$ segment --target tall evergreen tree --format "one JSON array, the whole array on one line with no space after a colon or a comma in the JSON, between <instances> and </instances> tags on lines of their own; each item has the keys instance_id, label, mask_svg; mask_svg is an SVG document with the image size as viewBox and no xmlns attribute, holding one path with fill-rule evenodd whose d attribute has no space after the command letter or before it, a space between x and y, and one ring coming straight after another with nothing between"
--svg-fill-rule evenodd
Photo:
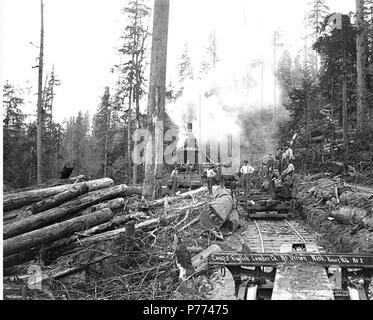
<instances>
[{"instance_id":1,"label":"tall evergreen tree","mask_svg":"<svg viewBox=\"0 0 373 320\"><path fill-rule=\"evenodd\" d=\"M325 18L330 14L330 8L328 5L326 0L313 0L309 3L310 9L307 16L308 24L312 29L313 31L312 35L313 35L316 40L319 35L320 35Z\"/></svg>"},{"instance_id":2,"label":"tall evergreen tree","mask_svg":"<svg viewBox=\"0 0 373 320\"><path fill-rule=\"evenodd\" d=\"M139 129L141 120L140 107L140 102L146 92L146 80L145 73L148 63L148 42L150 34L148 31L149 25L150 8L146 5L146 1L142 0L131 0L123 10L124 13L129 22L124 31L122 38L125 41L119 51L121 55L121 63L117 67L119 72L118 87L116 94L115 103L116 107L122 110L125 101L128 101L128 109L124 111L126 120L127 128L124 133L127 135L128 171L129 176L132 172L134 183L137 179L137 165L132 166L131 156L129 156L132 150L131 145L132 140L131 136L133 129L133 117L135 121L135 127Z\"/></svg>"},{"instance_id":3,"label":"tall evergreen tree","mask_svg":"<svg viewBox=\"0 0 373 320\"><path fill-rule=\"evenodd\" d=\"M26 115L20 110L24 102L21 90L17 89L7 81L3 88L3 105L4 109L3 118L3 178L5 186L8 186L12 188L18 188L27 186L29 182L27 172L27 167L25 165L28 156L27 143L28 140L25 121Z\"/></svg>"},{"instance_id":4,"label":"tall evergreen tree","mask_svg":"<svg viewBox=\"0 0 373 320\"><path fill-rule=\"evenodd\" d=\"M66 162L74 167L74 174L78 175L81 174L88 174L87 163L92 160L89 157L89 119L85 116L79 111L77 117L71 117L66 124L65 135L63 145L64 158Z\"/></svg>"},{"instance_id":5,"label":"tall evergreen tree","mask_svg":"<svg viewBox=\"0 0 373 320\"><path fill-rule=\"evenodd\" d=\"M53 108L54 98L56 94L55 89L56 91L56 87L60 86L61 82L58 78L56 74L53 66L52 70L50 74L47 78L45 88L43 91L43 97L42 101L43 107L43 120L45 131L45 132L49 132L52 130L53 116Z\"/></svg>"},{"instance_id":6,"label":"tall evergreen tree","mask_svg":"<svg viewBox=\"0 0 373 320\"><path fill-rule=\"evenodd\" d=\"M217 43L216 32L214 31L209 34L208 43L206 50L205 55L201 63L200 70L200 77L202 78L210 73L210 71L214 70L216 68L217 64L220 60L218 54L218 48Z\"/></svg>"},{"instance_id":7,"label":"tall evergreen tree","mask_svg":"<svg viewBox=\"0 0 373 320\"><path fill-rule=\"evenodd\" d=\"M180 84L182 84L187 80L193 80L194 78L194 73L189 51L189 47L188 43L185 43L184 46L179 62L179 80Z\"/></svg>"},{"instance_id":8,"label":"tall evergreen tree","mask_svg":"<svg viewBox=\"0 0 373 320\"><path fill-rule=\"evenodd\" d=\"M60 170L61 162L60 160L62 151L61 146L63 134L63 130L61 126L53 121L53 105L56 92L55 91L56 87L60 85L61 81L57 78L53 65L52 72L46 78L46 83L43 92L43 126L44 124L42 141L43 147L43 177L46 179L50 179L57 178Z\"/></svg>"},{"instance_id":9,"label":"tall evergreen tree","mask_svg":"<svg viewBox=\"0 0 373 320\"><path fill-rule=\"evenodd\" d=\"M311 36L314 42L316 42L318 37L319 37L321 32L323 23L324 23L325 19L330 13L330 9L328 5L326 0L312 0L309 4L310 9L306 17L306 26L310 27L312 31L310 35L307 34L305 37L305 41L307 41L308 36ZM313 57L315 67L315 71L318 72L319 68L319 57L317 53L318 52L314 52Z\"/></svg>"},{"instance_id":10,"label":"tall evergreen tree","mask_svg":"<svg viewBox=\"0 0 373 320\"><path fill-rule=\"evenodd\" d=\"M287 93L293 84L293 72L292 59L289 51L285 49L280 59L278 64L277 75L280 84L283 90L284 89Z\"/></svg>"},{"instance_id":11,"label":"tall evergreen tree","mask_svg":"<svg viewBox=\"0 0 373 320\"><path fill-rule=\"evenodd\" d=\"M37 180L38 184L41 184L43 179L42 173L43 169L43 165L42 161L43 155L43 147L42 143L43 129L44 126L43 121L43 113L42 92L43 94L42 87L43 78L44 56L44 7L43 0L40 1L41 11L41 18L40 41L40 47L38 73L38 91L37 114Z\"/></svg>"},{"instance_id":12,"label":"tall evergreen tree","mask_svg":"<svg viewBox=\"0 0 373 320\"><path fill-rule=\"evenodd\" d=\"M342 29L335 29L331 31L327 29L328 16L326 19L322 30L322 34L314 46L318 53L322 55L324 61L321 72L320 81L320 86L325 101L331 105L333 116L337 116L343 130L345 146L347 150L348 142L349 119L356 101L354 101L356 86L356 34L355 30L351 24L349 16L342 16Z\"/></svg>"}]
</instances>

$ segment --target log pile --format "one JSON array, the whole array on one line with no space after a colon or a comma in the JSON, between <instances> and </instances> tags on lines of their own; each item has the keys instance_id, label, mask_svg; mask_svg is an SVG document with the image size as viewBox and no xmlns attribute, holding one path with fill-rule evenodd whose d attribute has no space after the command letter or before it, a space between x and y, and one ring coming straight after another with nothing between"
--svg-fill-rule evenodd
<instances>
[{"instance_id":1,"label":"log pile","mask_svg":"<svg viewBox=\"0 0 373 320\"><path fill-rule=\"evenodd\" d=\"M352 252L362 252L364 253L373 251L373 187L366 186L366 187L352 185L344 182L339 176L333 177L323 174L317 174L312 176L304 177L300 183L297 191L298 197L301 201L303 205L303 213L310 224L318 229L326 231L325 236L343 250L349 250Z\"/></svg>"},{"instance_id":2,"label":"log pile","mask_svg":"<svg viewBox=\"0 0 373 320\"><path fill-rule=\"evenodd\" d=\"M118 221L115 211L124 208L126 198L141 195L141 189L124 185L115 186L112 179L106 178L72 184L68 184L44 188L39 188L4 194L4 223L3 232L4 264L6 268L12 267L16 264L25 262L35 257L41 250L57 241L63 242L65 238L70 237L79 232L110 222L111 220Z\"/></svg>"},{"instance_id":3,"label":"log pile","mask_svg":"<svg viewBox=\"0 0 373 320\"><path fill-rule=\"evenodd\" d=\"M4 195L4 222L3 245L5 286L11 293L4 292L5 297L17 299L32 299L29 295L23 296L30 286L42 283L43 290L38 292L46 298L66 298L66 287L71 286L73 292L78 293L73 298L83 298L76 286L84 283L84 295L90 290L92 275L87 273L101 274L100 282L118 273L130 274L131 286L136 293L139 286L146 290L137 297L130 290L126 290L123 299L146 298L156 298L145 293L150 285L154 285L157 280L176 284L174 288L152 288L161 293L162 298L169 297L178 286L174 257L173 236L178 233L186 243L191 253L198 254L194 257L195 269L199 272L207 267L205 262L213 244L210 239L202 236L204 227L199 224L201 209L218 201L219 195L215 187L216 200L208 195L205 187L173 197L168 197L158 200L146 202L141 199L141 188L124 185L115 185L111 179L96 180L9 193ZM29 271L36 266L41 268L41 277L37 278ZM106 298L107 288L103 284L102 291ZM20 295L14 294L17 290L21 290ZM36 290L31 290L33 297ZM59 285L63 278L63 286Z\"/></svg>"}]
</instances>

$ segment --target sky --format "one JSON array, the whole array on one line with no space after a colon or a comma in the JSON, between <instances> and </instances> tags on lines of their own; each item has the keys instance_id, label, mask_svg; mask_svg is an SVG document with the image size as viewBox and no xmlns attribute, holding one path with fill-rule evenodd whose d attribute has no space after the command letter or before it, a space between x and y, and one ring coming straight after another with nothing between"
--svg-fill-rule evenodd
<instances>
[{"instance_id":1,"label":"sky","mask_svg":"<svg viewBox=\"0 0 373 320\"><path fill-rule=\"evenodd\" d=\"M168 82L176 80L178 61L185 43L189 43L193 64L197 66L204 52L209 33L215 31L217 36L219 55L221 60L222 74L238 75L254 60L263 57L269 74L271 71L273 58L272 38L274 29L281 28L286 48L295 54L299 43L299 36L302 32L303 17L309 0L269 0L263 1L247 0L171 0L170 10L167 75ZM117 49L120 44L120 36L125 25L125 20L120 12L129 0L44 0L45 10L45 72L50 71L54 65L57 74L62 83L57 89L53 113L54 119L59 122L76 114L80 110L89 111L92 116L99 103L105 86L111 86L116 79L110 70L118 61ZM0 0L3 18L2 54L3 58L1 77L19 87L32 86L31 93L25 112L32 114L36 111L37 69L32 67L37 64L38 48L40 33L40 0ZM354 10L355 0L328 0L332 12L347 13ZM267 76L266 85L270 91L274 81Z\"/></svg>"}]
</instances>

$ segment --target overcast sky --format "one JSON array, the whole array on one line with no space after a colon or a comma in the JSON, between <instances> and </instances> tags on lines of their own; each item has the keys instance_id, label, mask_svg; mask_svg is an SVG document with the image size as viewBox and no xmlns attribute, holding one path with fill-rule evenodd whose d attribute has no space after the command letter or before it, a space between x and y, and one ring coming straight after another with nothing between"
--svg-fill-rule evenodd
<instances>
[{"instance_id":1,"label":"overcast sky","mask_svg":"<svg viewBox=\"0 0 373 320\"><path fill-rule=\"evenodd\" d=\"M129 0L44 0L45 8L45 71L50 71L53 65L62 84L57 90L54 108L54 116L57 122L76 114L78 110L89 110L92 116L99 102L105 86L112 84L115 79L109 69L118 62L116 50L120 43L119 39L125 23L120 11ZM171 0L169 31L168 64L168 81L174 79L177 62L185 42L189 43L193 60L196 65L202 56L209 32L216 31L220 57L225 68L230 71L239 73L243 66L251 60L263 56L269 65L272 56L271 41L274 28L281 28L289 50L295 52L302 29L303 17L309 0L269 0L263 1L243 0ZM0 0L4 2L3 7L4 24L3 47L3 64L2 77L17 86L33 86L32 94L37 94L37 69L31 67L37 64L38 49L29 42L39 45L40 27L40 0ZM347 13L354 10L355 0L328 0L332 12ZM36 108L36 100L34 95L26 112L33 113Z\"/></svg>"}]
</instances>

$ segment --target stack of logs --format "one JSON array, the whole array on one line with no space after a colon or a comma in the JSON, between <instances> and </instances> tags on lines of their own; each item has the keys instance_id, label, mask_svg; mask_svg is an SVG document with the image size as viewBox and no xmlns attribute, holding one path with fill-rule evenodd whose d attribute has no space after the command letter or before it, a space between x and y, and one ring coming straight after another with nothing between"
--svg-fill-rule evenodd
<instances>
[{"instance_id":1,"label":"stack of logs","mask_svg":"<svg viewBox=\"0 0 373 320\"><path fill-rule=\"evenodd\" d=\"M167 206L183 199L192 198L199 193L207 192L205 187L177 196L146 202L141 201L141 188L127 185L114 185L113 179L105 178L101 179L72 184L68 184L45 188L29 190L19 192L5 193L3 199L4 218L3 239L4 274L14 274L29 261L40 258L41 254L55 257L52 261L62 256L101 241L111 240L126 231L127 226L131 224L137 229L149 228L159 224L161 218L146 214L149 210ZM180 213L170 213L161 219L175 219Z\"/></svg>"},{"instance_id":2,"label":"stack of logs","mask_svg":"<svg viewBox=\"0 0 373 320\"><path fill-rule=\"evenodd\" d=\"M49 246L53 246L56 242L67 241L71 236L83 231L88 232L91 228L106 225L108 229L112 224L115 210L124 207L126 198L135 195L141 195L141 189L136 187L130 187L126 185L115 185L112 179L107 178L73 184L68 184L47 188L8 193L4 194L3 208L4 212L3 241L4 269L8 268L32 259L43 249ZM106 228L101 228L104 232Z\"/></svg>"}]
</instances>

